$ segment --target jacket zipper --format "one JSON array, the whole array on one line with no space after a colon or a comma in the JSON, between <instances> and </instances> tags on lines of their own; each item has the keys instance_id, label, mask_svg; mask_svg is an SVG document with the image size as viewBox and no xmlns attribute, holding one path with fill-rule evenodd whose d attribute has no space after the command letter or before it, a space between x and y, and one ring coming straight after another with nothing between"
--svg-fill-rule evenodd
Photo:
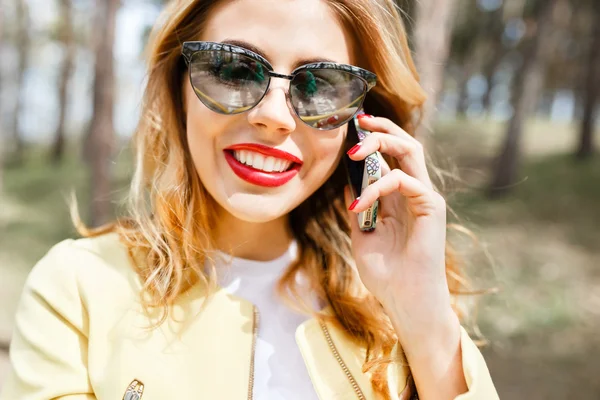
<instances>
[{"instance_id":1,"label":"jacket zipper","mask_svg":"<svg viewBox=\"0 0 600 400\"><path fill-rule=\"evenodd\" d=\"M341 357L333 341L326 325L323 321L318 321L323 332L329 347L338 363L347 377L356 395L359 400L366 400L366 399L356 380ZM252 347L250 363L250 368L248 394L248 400L253 400L254 374L255 354L260 317L258 309L253 305L253 329ZM418 400L419 398L417 393L413 388L414 384L411 376L409 376L407 389L409 387L409 400Z\"/></svg>"},{"instance_id":2,"label":"jacket zipper","mask_svg":"<svg viewBox=\"0 0 600 400\"><path fill-rule=\"evenodd\" d=\"M253 326L252 331L253 329L252 347L250 363L249 385L248 390L248 400L253 400L254 375L255 353L257 340L257 336L259 324L259 313L257 308L253 305Z\"/></svg>"},{"instance_id":3,"label":"jacket zipper","mask_svg":"<svg viewBox=\"0 0 600 400\"><path fill-rule=\"evenodd\" d=\"M347 377L351 385L359 400L366 400L364 395L357 382L341 357L331 337L328 329L326 325L323 321L319 321L320 325L330 349Z\"/></svg>"}]
</instances>

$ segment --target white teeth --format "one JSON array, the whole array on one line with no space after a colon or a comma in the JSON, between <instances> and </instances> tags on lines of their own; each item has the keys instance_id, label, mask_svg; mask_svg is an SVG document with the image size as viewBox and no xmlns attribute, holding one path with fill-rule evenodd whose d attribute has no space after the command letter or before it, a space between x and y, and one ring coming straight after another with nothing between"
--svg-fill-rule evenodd
<instances>
[{"instance_id":1,"label":"white teeth","mask_svg":"<svg viewBox=\"0 0 600 400\"><path fill-rule=\"evenodd\" d=\"M252 166L257 169L263 169L265 158L262 154L255 153L253 154L252 155Z\"/></svg>"},{"instance_id":2,"label":"white teeth","mask_svg":"<svg viewBox=\"0 0 600 400\"><path fill-rule=\"evenodd\" d=\"M263 168L265 171L270 172L274 170L275 159L272 157L267 157L264 163Z\"/></svg>"},{"instance_id":3,"label":"white teeth","mask_svg":"<svg viewBox=\"0 0 600 400\"><path fill-rule=\"evenodd\" d=\"M240 162L256 169L260 169L266 172L281 172L287 170L293 162L286 160L264 155L259 153L247 150L235 150L233 153L234 157Z\"/></svg>"}]
</instances>

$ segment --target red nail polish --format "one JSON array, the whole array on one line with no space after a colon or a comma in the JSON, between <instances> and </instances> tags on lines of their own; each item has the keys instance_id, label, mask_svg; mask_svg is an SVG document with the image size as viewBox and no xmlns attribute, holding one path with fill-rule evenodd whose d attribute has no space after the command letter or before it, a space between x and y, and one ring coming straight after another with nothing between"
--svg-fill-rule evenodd
<instances>
[{"instance_id":1,"label":"red nail polish","mask_svg":"<svg viewBox=\"0 0 600 400\"><path fill-rule=\"evenodd\" d=\"M334 115L330 117L329 117L326 122L328 124L332 124L338 121L339 119L338 115Z\"/></svg>"},{"instance_id":2,"label":"red nail polish","mask_svg":"<svg viewBox=\"0 0 600 400\"><path fill-rule=\"evenodd\" d=\"M369 114L360 114L362 115L358 115L357 117L359 120L365 118L374 118L374 116Z\"/></svg>"},{"instance_id":3,"label":"red nail polish","mask_svg":"<svg viewBox=\"0 0 600 400\"><path fill-rule=\"evenodd\" d=\"M347 152L348 155L352 155L354 154L360 149L361 145L360 143L359 143L355 145L350 149Z\"/></svg>"},{"instance_id":4,"label":"red nail polish","mask_svg":"<svg viewBox=\"0 0 600 400\"><path fill-rule=\"evenodd\" d=\"M348 209L351 210L353 210L359 202L360 198L361 197L359 197L355 199L351 205L350 205Z\"/></svg>"}]
</instances>

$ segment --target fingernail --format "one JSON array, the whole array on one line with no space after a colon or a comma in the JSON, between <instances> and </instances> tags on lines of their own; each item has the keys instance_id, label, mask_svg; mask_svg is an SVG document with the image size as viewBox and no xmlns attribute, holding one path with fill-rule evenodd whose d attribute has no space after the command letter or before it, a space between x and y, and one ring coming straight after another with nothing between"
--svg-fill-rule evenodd
<instances>
[{"instance_id":1,"label":"fingernail","mask_svg":"<svg viewBox=\"0 0 600 400\"><path fill-rule=\"evenodd\" d=\"M350 149L347 152L348 155L352 155L356 153L360 148L361 147L361 143L359 143L355 145Z\"/></svg>"},{"instance_id":2,"label":"fingernail","mask_svg":"<svg viewBox=\"0 0 600 400\"><path fill-rule=\"evenodd\" d=\"M334 115L330 117L329 117L326 122L329 124L332 124L338 121L339 119L338 115Z\"/></svg>"},{"instance_id":3,"label":"fingernail","mask_svg":"<svg viewBox=\"0 0 600 400\"><path fill-rule=\"evenodd\" d=\"M374 118L374 116L369 114L360 114L362 115L358 115L357 117L359 120L365 118Z\"/></svg>"},{"instance_id":4,"label":"fingernail","mask_svg":"<svg viewBox=\"0 0 600 400\"><path fill-rule=\"evenodd\" d=\"M359 197L355 199L349 207L348 209L350 210L350 211L354 209L359 202L360 198L361 197Z\"/></svg>"}]
</instances>

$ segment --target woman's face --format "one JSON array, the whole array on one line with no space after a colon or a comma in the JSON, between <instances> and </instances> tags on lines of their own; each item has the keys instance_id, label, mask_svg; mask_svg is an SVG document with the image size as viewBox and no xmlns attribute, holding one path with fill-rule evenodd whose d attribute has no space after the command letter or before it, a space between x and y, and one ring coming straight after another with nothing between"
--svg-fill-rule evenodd
<instances>
[{"instance_id":1,"label":"woman's face","mask_svg":"<svg viewBox=\"0 0 600 400\"><path fill-rule=\"evenodd\" d=\"M198 100L188 79L184 79L184 99L187 116L187 139L194 164L202 183L220 206L235 217L248 222L266 222L284 216L315 192L331 175L339 162L347 125L333 130L320 131L305 125L288 105L286 95L290 81L273 77L269 91L257 106L244 114L224 115L213 112ZM276 73L288 74L298 66L319 60L328 60L351 65L353 51L349 36L324 0L235 0L225 2L213 11L199 40L217 42L228 42L260 52L272 65ZM256 171L240 165L235 158L242 156L240 152L234 154L232 148L246 148L244 158L252 157L253 163L269 160L266 156L253 150L252 145L266 146L266 153L276 158L267 162L276 167L285 168L285 155L272 150L281 150L297 160L292 178L286 181L285 174Z\"/></svg>"}]
</instances>

